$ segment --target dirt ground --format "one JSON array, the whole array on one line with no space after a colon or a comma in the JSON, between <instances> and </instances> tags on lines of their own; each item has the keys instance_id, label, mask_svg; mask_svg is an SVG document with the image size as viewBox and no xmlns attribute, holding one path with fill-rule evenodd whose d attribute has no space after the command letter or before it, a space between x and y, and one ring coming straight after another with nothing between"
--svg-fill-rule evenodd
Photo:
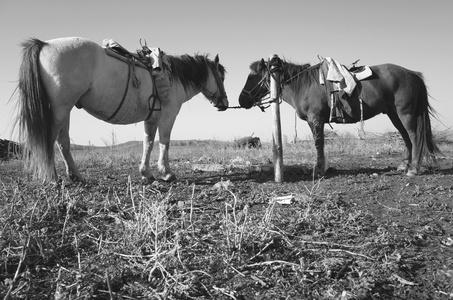
<instances>
[{"instance_id":1,"label":"dirt ground","mask_svg":"<svg viewBox=\"0 0 453 300\"><path fill-rule=\"evenodd\" d=\"M281 248L265 259L278 259L297 262L293 256L295 252L302 257L311 251L319 254L310 261L314 270L326 272L339 283L349 277L349 283L343 286L342 297L326 291L329 287L324 278L313 275L312 281L308 280L314 289L325 290L318 294L320 299L336 298L347 299L453 299L453 154L449 153L439 160L439 169L433 172L426 170L418 177L408 177L395 170L400 161L400 154L365 156L350 155L338 157L329 157L329 169L324 179L313 179L308 165L286 165L284 171L284 183L274 183L273 170L246 173L214 174L183 175L181 179L201 186L214 184L220 180L231 180L231 190L250 206L250 210L262 214L270 199L290 195L294 196L292 205L279 205L278 220L276 226L282 230L291 241L282 242ZM322 213L325 205L327 213L339 210L341 215L349 210L360 215L361 220L351 220L351 224L335 224L335 221L344 222L346 218L331 216L325 223L313 221L312 226L326 226L322 228L311 228L308 219L305 224L295 212L306 206L307 196L311 201L313 213ZM250 287L247 282L230 282L230 288L235 290L244 285L243 299L260 299L244 291ZM301 293L287 291L281 299L296 299L303 294L309 299L317 295L304 292L305 288L300 288ZM208 207L214 205L211 198L201 199L198 205ZM359 292L349 285L356 280L356 288L368 290ZM315 267L317 261L324 264L324 268ZM355 226L359 227L356 233L343 231L353 231ZM310 244L318 246L310 250ZM359 262L365 258L368 262ZM359 274L368 273L368 277ZM299 241L305 238L305 243Z\"/></svg>"},{"instance_id":2,"label":"dirt ground","mask_svg":"<svg viewBox=\"0 0 453 300\"><path fill-rule=\"evenodd\" d=\"M111 272L112 280L117 286L111 290L125 299L401 299L453 299L453 154L452 150L439 159L440 169L433 171L424 170L420 176L408 177L394 170L400 162L400 154L352 155L340 155L328 157L330 167L324 179L313 179L308 165L286 163L284 171L284 183L275 183L272 167L262 165L255 169L231 168L208 172L194 169L185 159L174 159L171 164L179 179L171 184L159 181L144 185L137 174L136 165L107 174L95 166L83 170L88 179L84 185L70 184L65 187L71 195L82 195L73 218L80 232L87 222L86 216L102 204L89 202L105 198L105 194L115 195L119 209L105 211L105 220L126 218L120 213L131 209L129 190L167 195L169 222L186 222L191 226L176 230L170 228L166 240L177 236L180 247L176 263L169 257L161 261L165 272L134 269L119 257ZM72 251L55 260L79 268L86 263ZM90 272L104 274L100 265L96 266L95 261L102 251L92 251L87 248L84 253L91 264ZM4 265L9 262L8 268L0 268L4 288L16 269L10 258L3 256ZM93 298L109 299L106 292L101 293L94 289L109 290L103 280L89 287ZM20 171L11 167L0 170L4 183L7 177L13 179ZM56 264L41 266L41 270L48 270L49 281L55 281ZM169 285L164 275L177 279L178 284ZM48 295L55 291L55 284L50 284ZM99 229L83 235L97 236ZM67 248L74 243L70 233ZM71 227L66 219L59 223ZM46 290L46 284L41 283L40 290ZM146 292L138 292L138 286ZM150 295L151 290L159 293ZM148 277L140 274L149 273Z\"/></svg>"}]
</instances>

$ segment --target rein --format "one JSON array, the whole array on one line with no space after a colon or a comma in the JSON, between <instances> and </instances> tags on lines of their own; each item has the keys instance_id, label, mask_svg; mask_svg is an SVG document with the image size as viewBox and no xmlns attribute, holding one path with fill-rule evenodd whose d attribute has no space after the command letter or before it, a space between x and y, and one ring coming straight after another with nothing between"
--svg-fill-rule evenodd
<instances>
[{"instance_id":1,"label":"rein","mask_svg":"<svg viewBox=\"0 0 453 300\"><path fill-rule=\"evenodd\" d=\"M283 82L278 83L278 88L281 90L279 91L283 90L283 86L287 84L304 73L311 69L319 66L322 62L311 66L297 73L289 78ZM256 88L258 85L262 86L261 82L266 79L265 85L268 92L264 95L266 95L270 94L270 77L275 75L273 75L273 73L270 68L270 64L268 62L267 67L267 76L263 76L261 80L256 86L252 88L252 90ZM278 99L272 99L267 101L263 101L263 99L265 100L269 98L269 97L265 99L263 96L262 100L258 101L254 101L254 105L252 106L258 106L263 112L269 107L271 103L275 102ZM280 66L272 71L274 71L274 72L278 71L282 71L282 67ZM281 96L278 103L282 102ZM256 99L251 95L250 95L252 99ZM269 104L268 106L264 107L265 104Z\"/></svg>"},{"instance_id":2,"label":"rein","mask_svg":"<svg viewBox=\"0 0 453 300\"><path fill-rule=\"evenodd\" d=\"M299 76L303 73L311 69L319 66L323 62L319 63L318 63L307 68L301 71L295 75L294 75L290 78L285 81L286 82L281 83L281 85L282 87L285 83L286 84L291 81L295 78Z\"/></svg>"},{"instance_id":3,"label":"rein","mask_svg":"<svg viewBox=\"0 0 453 300\"><path fill-rule=\"evenodd\" d=\"M269 108L270 104L274 103L277 99L270 99L270 96L268 96L270 93L270 77L273 76L273 72L270 69L270 65L268 61L267 68L267 74L261 78L259 82L249 90L242 90L241 94L247 94L251 99L255 99L260 88L264 86L267 91L263 96L260 101L255 101L252 107L255 106L259 107L265 113L265 109ZM320 62L305 69L297 73L289 78L283 82L280 82L279 85L280 90L282 90L283 86L287 84L307 71L317 67L323 62ZM241 109L241 106L229 106L228 109ZM274 71L282 71L282 67L278 67L280 68L274 69ZM258 90L253 95L252 93L258 86ZM281 103L283 99L279 98L279 103Z\"/></svg>"}]
</instances>

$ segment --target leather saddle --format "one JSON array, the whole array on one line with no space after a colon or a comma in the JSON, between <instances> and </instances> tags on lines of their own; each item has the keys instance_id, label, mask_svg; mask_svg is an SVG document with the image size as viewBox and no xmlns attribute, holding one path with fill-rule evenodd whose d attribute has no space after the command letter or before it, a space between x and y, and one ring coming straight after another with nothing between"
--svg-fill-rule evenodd
<instances>
[{"instance_id":1,"label":"leather saddle","mask_svg":"<svg viewBox=\"0 0 453 300\"><path fill-rule=\"evenodd\" d=\"M129 51L117 42L111 39L103 39L103 46L107 54L123 61L127 62L132 59L132 60L136 66L149 70L152 70L152 66L153 62L151 57L147 55L152 51L145 45L135 53Z\"/></svg>"}]
</instances>

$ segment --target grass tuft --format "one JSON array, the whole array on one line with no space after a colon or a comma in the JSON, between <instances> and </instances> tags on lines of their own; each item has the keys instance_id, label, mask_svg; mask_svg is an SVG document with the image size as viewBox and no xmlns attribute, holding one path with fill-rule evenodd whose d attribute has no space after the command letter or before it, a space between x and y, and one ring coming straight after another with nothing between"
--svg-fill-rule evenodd
<instances>
[{"instance_id":1,"label":"grass tuft","mask_svg":"<svg viewBox=\"0 0 453 300\"><path fill-rule=\"evenodd\" d=\"M401 151L399 140L363 141L346 136L327 142L326 151L334 170L331 176L313 180L311 173L298 170L312 168L315 155L311 143L285 144L286 181L282 184L272 182L271 147L265 143L261 149L234 149L231 144L214 141L206 144L195 143L172 147L171 164L179 178L177 182L142 184L137 169L141 154L140 148L113 144L104 148L83 148L75 151L76 160L87 179L87 183L73 183L64 178L57 184L42 185L28 180L17 161L0 162L0 297L6 299L329 299L447 299L453 295L452 275L453 265L451 216L453 208L450 200L453 196L451 155L440 159L447 166L441 171L412 178L387 173L396 163L394 154ZM210 172L193 170L193 164L221 164L224 168ZM57 164L58 172L62 173L63 165L60 159Z\"/></svg>"}]
</instances>

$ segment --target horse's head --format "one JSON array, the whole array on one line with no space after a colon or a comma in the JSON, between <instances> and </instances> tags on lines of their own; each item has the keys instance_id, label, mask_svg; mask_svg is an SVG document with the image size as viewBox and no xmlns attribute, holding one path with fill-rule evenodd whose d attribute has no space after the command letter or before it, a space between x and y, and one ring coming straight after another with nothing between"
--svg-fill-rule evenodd
<instances>
[{"instance_id":1,"label":"horse's head","mask_svg":"<svg viewBox=\"0 0 453 300\"><path fill-rule=\"evenodd\" d=\"M270 89L269 84L269 74L268 67L263 58L261 61L257 61L251 64L250 67L251 71L248 77L244 87L240 94L239 99L240 107L248 109L261 102L262 98L269 94Z\"/></svg>"},{"instance_id":2,"label":"horse's head","mask_svg":"<svg viewBox=\"0 0 453 300\"><path fill-rule=\"evenodd\" d=\"M206 81L206 84L202 92L205 97L210 100L212 104L216 107L218 111L225 111L228 107L229 103L227 97L224 85L225 74L226 72L224 67L219 63L219 58L217 54L214 61L209 63L209 75Z\"/></svg>"}]
</instances>

